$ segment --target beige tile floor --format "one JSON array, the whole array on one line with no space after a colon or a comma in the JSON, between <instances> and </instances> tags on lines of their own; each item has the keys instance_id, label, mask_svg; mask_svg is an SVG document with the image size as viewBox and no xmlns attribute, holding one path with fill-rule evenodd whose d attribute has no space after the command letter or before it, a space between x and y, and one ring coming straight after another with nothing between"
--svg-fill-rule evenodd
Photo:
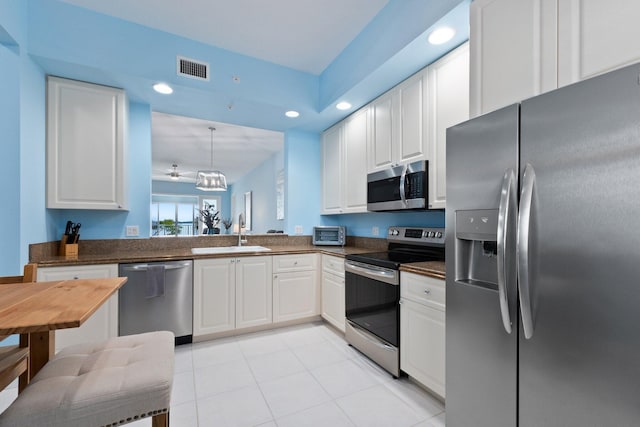
<instances>
[{"instance_id":1,"label":"beige tile floor","mask_svg":"<svg viewBox=\"0 0 640 427\"><path fill-rule=\"evenodd\" d=\"M396 380L347 344L341 335L325 324L317 322L308 324L177 347L171 410L171 427L246 426L278 427L323 426L337 427L342 426L445 427L444 404L406 378ZM16 386L0 392L0 410L4 409L17 395ZM151 426L150 418L129 424L134 427Z\"/></svg>"}]
</instances>

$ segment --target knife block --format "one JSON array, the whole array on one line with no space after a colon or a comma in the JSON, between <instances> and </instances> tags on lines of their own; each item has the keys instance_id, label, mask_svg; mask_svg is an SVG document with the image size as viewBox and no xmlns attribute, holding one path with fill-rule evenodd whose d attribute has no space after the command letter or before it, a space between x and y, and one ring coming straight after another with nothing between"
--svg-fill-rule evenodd
<instances>
[{"instance_id":1,"label":"knife block","mask_svg":"<svg viewBox=\"0 0 640 427\"><path fill-rule=\"evenodd\" d=\"M63 235L60 244L59 251L59 255L64 257L68 259L78 259L78 243L72 244L67 243L68 235Z\"/></svg>"}]
</instances>

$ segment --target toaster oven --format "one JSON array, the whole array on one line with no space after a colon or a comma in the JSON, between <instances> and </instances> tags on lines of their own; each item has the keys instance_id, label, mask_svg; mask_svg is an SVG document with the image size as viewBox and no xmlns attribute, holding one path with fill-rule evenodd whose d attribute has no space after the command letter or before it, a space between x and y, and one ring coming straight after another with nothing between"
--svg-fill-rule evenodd
<instances>
[{"instance_id":1,"label":"toaster oven","mask_svg":"<svg viewBox=\"0 0 640 427\"><path fill-rule=\"evenodd\" d=\"M313 228L313 234L312 238L313 242L313 245L329 245L344 246L346 242L346 227L342 226L317 226Z\"/></svg>"}]
</instances>

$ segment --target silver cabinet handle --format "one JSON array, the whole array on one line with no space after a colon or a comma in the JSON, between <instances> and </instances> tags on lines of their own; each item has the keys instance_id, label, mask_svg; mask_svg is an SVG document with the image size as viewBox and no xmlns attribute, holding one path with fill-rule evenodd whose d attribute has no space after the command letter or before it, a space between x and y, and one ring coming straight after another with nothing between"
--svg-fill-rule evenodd
<instances>
[{"instance_id":1,"label":"silver cabinet handle","mask_svg":"<svg viewBox=\"0 0 640 427\"><path fill-rule=\"evenodd\" d=\"M530 230L531 210L535 180L535 172L531 164L527 164L524 171L518 219L517 246L518 272L519 291L521 312L524 333L525 339L530 339L533 334L534 328L531 303L529 277L529 244Z\"/></svg>"},{"instance_id":2,"label":"silver cabinet handle","mask_svg":"<svg viewBox=\"0 0 640 427\"><path fill-rule=\"evenodd\" d=\"M513 219L516 201L515 175L514 170L510 168L504 174L498 214L497 239L497 280L500 308L503 325L506 332L510 334L512 330L512 323L510 317L509 305L507 289L507 278L512 279L513 275L509 273L508 269L511 270L514 264L507 259L509 251L507 250L508 240L513 234L514 230L510 230L509 226Z\"/></svg>"},{"instance_id":3,"label":"silver cabinet handle","mask_svg":"<svg viewBox=\"0 0 640 427\"><path fill-rule=\"evenodd\" d=\"M122 268L126 271L147 271L149 266L149 264L136 264L134 265L129 266ZM165 270L172 270L184 268L190 266L190 262L185 262L187 263L173 264L165 265Z\"/></svg>"}]
</instances>

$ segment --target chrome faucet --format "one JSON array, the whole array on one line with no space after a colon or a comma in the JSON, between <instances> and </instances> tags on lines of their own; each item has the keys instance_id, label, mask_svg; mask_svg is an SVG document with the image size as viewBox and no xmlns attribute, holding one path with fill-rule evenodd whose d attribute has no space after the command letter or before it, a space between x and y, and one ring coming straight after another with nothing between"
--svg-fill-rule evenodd
<instances>
[{"instance_id":1,"label":"chrome faucet","mask_svg":"<svg viewBox=\"0 0 640 427\"><path fill-rule=\"evenodd\" d=\"M247 243L246 239L243 240L241 236L242 236L242 228L246 226L246 225L243 213L239 213L238 224L238 247L242 246L243 243Z\"/></svg>"}]
</instances>

